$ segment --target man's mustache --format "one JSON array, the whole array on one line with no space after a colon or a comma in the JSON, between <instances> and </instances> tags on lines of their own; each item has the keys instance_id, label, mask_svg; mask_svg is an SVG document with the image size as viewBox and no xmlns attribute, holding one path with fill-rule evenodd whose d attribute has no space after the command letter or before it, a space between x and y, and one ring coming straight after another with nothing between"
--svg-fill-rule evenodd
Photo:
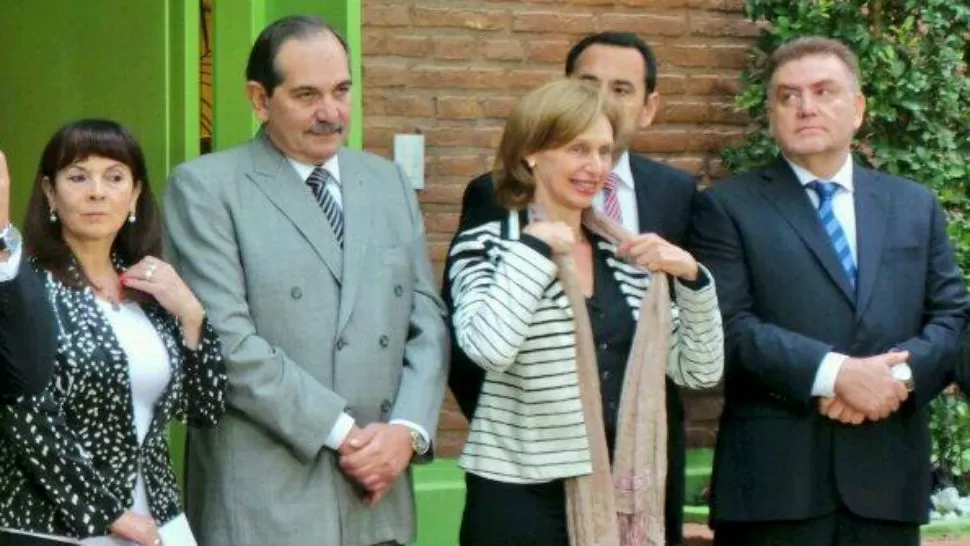
<instances>
[{"instance_id":1,"label":"man's mustache","mask_svg":"<svg viewBox=\"0 0 970 546\"><path fill-rule=\"evenodd\" d=\"M344 129L344 124L340 123L324 122L317 122L309 128L308 132L317 135L329 135L342 133Z\"/></svg>"}]
</instances>

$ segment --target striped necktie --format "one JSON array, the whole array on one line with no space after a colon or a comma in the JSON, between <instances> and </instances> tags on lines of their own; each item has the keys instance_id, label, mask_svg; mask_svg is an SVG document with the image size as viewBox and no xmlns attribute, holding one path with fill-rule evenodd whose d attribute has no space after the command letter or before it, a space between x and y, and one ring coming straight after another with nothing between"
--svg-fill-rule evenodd
<instances>
[{"instance_id":1,"label":"striped necktie","mask_svg":"<svg viewBox=\"0 0 970 546\"><path fill-rule=\"evenodd\" d=\"M321 167L316 167L305 183L311 188L312 192L333 230L336 239L341 248L343 247L344 223L342 207L337 201L331 192L329 186L336 183L329 172L325 169Z\"/></svg>"},{"instance_id":2,"label":"striped necktie","mask_svg":"<svg viewBox=\"0 0 970 546\"><path fill-rule=\"evenodd\" d=\"M819 198L818 212L824 227L835 250L841 265L848 278L851 287L855 287L857 276L857 269L844 230L834 214L832 203L833 197L840 187L837 183L831 182L813 181L807 185L815 191Z\"/></svg>"},{"instance_id":3,"label":"striped necktie","mask_svg":"<svg viewBox=\"0 0 970 546\"><path fill-rule=\"evenodd\" d=\"M611 172L603 189L604 194L603 207L603 211L606 215L617 223L622 225L622 214L617 193L617 186L620 181L619 176L615 173Z\"/></svg>"}]
</instances>

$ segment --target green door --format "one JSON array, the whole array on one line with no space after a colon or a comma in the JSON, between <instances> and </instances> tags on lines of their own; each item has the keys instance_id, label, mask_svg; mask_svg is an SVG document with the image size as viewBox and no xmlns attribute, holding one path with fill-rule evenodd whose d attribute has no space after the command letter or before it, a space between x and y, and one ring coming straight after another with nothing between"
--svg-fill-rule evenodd
<instances>
[{"instance_id":1,"label":"green door","mask_svg":"<svg viewBox=\"0 0 970 546\"><path fill-rule=\"evenodd\" d=\"M152 186L158 191L170 166L197 152L198 144L198 5L184 0L41 0L11 0L0 2L0 70L4 83L0 88L0 148L8 155L13 183L12 217L20 220L43 145L60 124L83 117L106 117L123 123L139 139L146 153Z\"/></svg>"}]
</instances>

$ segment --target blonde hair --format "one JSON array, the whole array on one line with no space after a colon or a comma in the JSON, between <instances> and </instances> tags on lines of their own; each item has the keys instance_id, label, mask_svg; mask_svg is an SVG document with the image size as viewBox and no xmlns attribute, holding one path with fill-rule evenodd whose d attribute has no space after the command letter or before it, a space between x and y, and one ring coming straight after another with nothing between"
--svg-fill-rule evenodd
<instances>
[{"instance_id":1,"label":"blonde hair","mask_svg":"<svg viewBox=\"0 0 970 546\"><path fill-rule=\"evenodd\" d=\"M607 118L612 127L614 140L617 136L619 120L619 109L600 92L599 88L590 83L574 79L564 79L548 83L530 92L518 102L507 120L496 155L493 173L496 200L504 207L511 210L520 210L532 201L535 191L535 182L531 169L526 163L525 157L536 152L558 148L567 144L592 126L601 115Z\"/></svg>"}]
</instances>

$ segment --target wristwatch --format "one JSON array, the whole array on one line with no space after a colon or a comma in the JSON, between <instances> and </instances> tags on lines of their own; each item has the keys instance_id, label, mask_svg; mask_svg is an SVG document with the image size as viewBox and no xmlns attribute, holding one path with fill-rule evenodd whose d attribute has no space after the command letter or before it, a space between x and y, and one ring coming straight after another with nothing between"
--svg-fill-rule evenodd
<instances>
[{"instance_id":1,"label":"wristwatch","mask_svg":"<svg viewBox=\"0 0 970 546\"><path fill-rule=\"evenodd\" d=\"M430 446L421 433L414 429L409 427L409 436L411 447L415 454L419 456L424 455L428 450Z\"/></svg>"},{"instance_id":2,"label":"wristwatch","mask_svg":"<svg viewBox=\"0 0 970 546\"><path fill-rule=\"evenodd\" d=\"M11 224L8 224L0 233L0 261L4 261L10 256L14 254L19 250L21 243L21 238L19 233L15 227Z\"/></svg>"},{"instance_id":3,"label":"wristwatch","mask_svg":"<svg viewBox=\"0 0 970 546\"><path fill-rule=\"evenodd\" d=\"M901 363L894 366L890 370L893 378L903 383L908 392L912 392L914 389L914 384L912 371L908 364L904 363Z\"/></svg>"}]
</instances>

